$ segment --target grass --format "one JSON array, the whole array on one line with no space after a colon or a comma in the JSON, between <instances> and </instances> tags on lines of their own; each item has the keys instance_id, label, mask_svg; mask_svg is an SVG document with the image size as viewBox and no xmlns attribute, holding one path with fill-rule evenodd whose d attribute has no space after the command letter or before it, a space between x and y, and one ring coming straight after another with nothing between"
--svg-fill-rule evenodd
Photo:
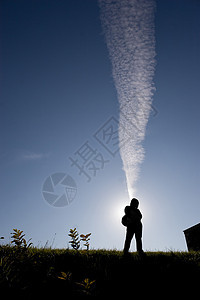
<instances>
[{"instance_id":1,"label":"grass","mask_svg":"<svg viewBox=\"0 0 200 300\"><path fill-rule=\"evenodd\" d=\"M4 291L8 296L20 296L25 299L34 299L39 297L74 298L78 296L82 297L109 297L130 295L131 292L136 295L147 294L151 295L159 294L162 290L163 296L170 296L174 294L175 290L181 293L186 293L197 292L200 276L200 252L146 252L145 256L141 256L136 253L130 253L129 257L124 257L122 252L118 251L98 250L78 250L80 251L65 249L40 249L33 247L25 249L10 245L6 246L0 246L0 286L2 295Z\"/></svg>"}]
</instances>

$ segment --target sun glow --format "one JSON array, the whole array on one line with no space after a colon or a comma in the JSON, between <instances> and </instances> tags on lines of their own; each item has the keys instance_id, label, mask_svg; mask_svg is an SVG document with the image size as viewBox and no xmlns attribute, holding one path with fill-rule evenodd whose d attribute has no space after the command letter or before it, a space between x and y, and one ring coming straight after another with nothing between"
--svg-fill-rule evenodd
<instances>
[{"instance_id":1,"label":"sun glow","mask_svg":"<svg viewBox=\"0 0 200 300\"><path fill-rule=\"evenodd\" d=\"M124 213L125 204L123 203L120 203L116 204L116 205L113 210L113 217L116 219L121 219L123 217Z\"/></svg>"},{"instance_id":2,"label":"sun glow","mask_svg":"<svg viewBox=\"0 0 200 300\"><path fill-rule=\"evenodd\" d=\"M112 203L112 207L109 208L109 218L111 222L116 228L117 225L117 227L121 225L121 220L124 214L124 209L127 204L128 206L128 202L122 201L124 199L121 199L121 201L117 201L114 203Z\"/></svg>"}]
</instances>

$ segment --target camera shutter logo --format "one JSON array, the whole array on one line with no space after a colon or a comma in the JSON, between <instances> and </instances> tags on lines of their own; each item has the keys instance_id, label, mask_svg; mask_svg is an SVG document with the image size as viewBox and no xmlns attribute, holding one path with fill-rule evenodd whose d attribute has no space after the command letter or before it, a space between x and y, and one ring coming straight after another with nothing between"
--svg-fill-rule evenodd
<instances>
[{"instance_id":1,"label":"camera shutter logo","mask_svg":"<svg viewBox=\"0 0 200 300\"><path fill-rule=\"evenodd\" d=\"M54 173L46 178L42 188L42 193L44 198L51 206L58 207L63 207L69 205L74 199L76 195L77 191L77 187L76 183L73 178L69 175L65 173Z\"/></svg>"}]
</instances>

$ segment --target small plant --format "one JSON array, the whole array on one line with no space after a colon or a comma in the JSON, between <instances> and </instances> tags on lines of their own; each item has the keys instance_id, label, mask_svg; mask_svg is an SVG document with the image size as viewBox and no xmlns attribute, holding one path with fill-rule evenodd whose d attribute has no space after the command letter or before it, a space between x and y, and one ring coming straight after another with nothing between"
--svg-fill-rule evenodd
<instances>
[{"instance_id":1,"label":"small plant","mask_svg":"<svg viewBox=\"0 0 200 300\"><path fill-rule=\"evenodd\" d=\"M62 280L69 281L71 280L72 273L69 272L65 273L66 272L61 272L60 276L57 276L57 278Z\"/></svg>"},{"instance_id":2,"label":"small plant","mask_svg":"<svg viewBox=\"0 0 200 300\"><path fill-rule=\"evenodd\" d=\"M81 287L81 291L85 294L87 295L91 295L92 294L92 290L94 287L94 283L97 281L93 280L92 281L88 278L86 278L80 283L76 283L77 285Z\"/></svg>"},{"instance_id":3,"label":"small plant","mask_svg":"<svg viewBox=\"0 0 200 300\"><path fill-rule=\"evenodd\" d=\"M70 242L71 245L74 250L78 250L80 247L80 242L79 235L75 227L74 229L70 229L70 233L68 234L72 239Z\"/></svg>"},{"instance_id":4,"label":"small plant","mask_svg":"<svg viewBox=\"0 0 200 300\"><path fill-rule=\"evenodd\" d=\"M80 235L81 239L81 241L85 242L84 246L86 246L86 250L89 250L89 242L90 238L89 238L91 234L92 233L90 233L85 235L83 234Z\"/></svg>"},{"instance_id":5,"label":"small plant","mask_svg":"<svg viewBox=\"0 0 200 300\"><path fill-rule=\"evenodd\" d=\"M91 234L91 233L85 235L83 234L82 233L79 238L79 235L75 227L74 229L70 229L70 233L68 235L73 239L70 242L71 245L74 250L78 250L80 247L80 242L82 241L85 243L82 245L86 246L86 250L89 250L89 242Z\"/></svg>"},{"instance_id":6,"label":"small plant","mask_svg":"<svg viewBox=\"0 0 200 300\"><path fill-rule=\"evenodd\" d=\"M24 237L25 235L22 230L14 229L13 228L13 233L10 234L12 234L11 238L14 239L10 242L13 243L19 248L27 249L33 244L28 242L32 239L29 239L27 242L26 239Z\"/></svg>"},{"instance_id":7,"label":"small plant","mask_svg":"<svg viewBox=\"0 0 200 300\"><path fill-rule=\"evenodd\" d=\"M89 278L85 278L82 282L73 282L72 279L72 273L70 272L65 272L61 271L59 276L56 277L59 279L65 281L65 282L68 286L69 290L71 287L72 289L74 288L74 284L78 286L79 288L78 292L79 291L82 294L84 294L88 296L92 295L92 294L94 287L95 280L91 281Z\"/></svg>"}]
</instances>

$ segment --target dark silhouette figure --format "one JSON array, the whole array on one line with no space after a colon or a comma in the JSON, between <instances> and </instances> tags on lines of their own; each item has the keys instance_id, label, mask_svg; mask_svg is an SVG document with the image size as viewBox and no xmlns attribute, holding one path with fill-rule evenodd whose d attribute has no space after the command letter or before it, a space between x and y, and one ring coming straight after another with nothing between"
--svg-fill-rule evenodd
<instances>
[{"instance_id":1,"label":"dark silhouette figure","mask_svg":"<svg viewBox=\"0 0 200 300\"><path fill-rule=\"evenodd\" d=\"M124 254L128 253L130 247L131 241L135 233L136 245L137 250L139 253L143 253L142 246L142 222L141 224L142 215L139 209L138 210L139 202L135 197L131 201L130 206L126 206L124 212L125 210L125 215L122 219L122 224L127 227L126 236L124 247Z\"/></svg>"}]
</instances>

